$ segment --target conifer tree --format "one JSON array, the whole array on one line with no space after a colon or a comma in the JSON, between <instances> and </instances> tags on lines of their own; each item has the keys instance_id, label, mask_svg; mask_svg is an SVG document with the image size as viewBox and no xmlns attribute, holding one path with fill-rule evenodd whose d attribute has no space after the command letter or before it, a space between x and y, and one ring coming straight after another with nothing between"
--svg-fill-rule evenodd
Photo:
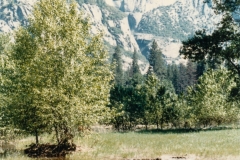
<instances>
[{"instance_id":1,"label":"conifer tree","mask_svg":"<svg viewBox=\"0 0 240 160\"><path fill-rule=\"evenodd\" d=\"M163 58L163 55L161 51L158 46L157 42L154 40L151 46L150 52L149 55L149 63L151 67L152 65L153 69L153 70L157 77L161 79L165 79L166 77L166 64Z\"/></svg>"},{"instance_id":2,"label":"conifer tree","mask_svg":"<svg viewBox=\"0 0 240 160\"><path fill-rule=\"evenodd\" d=\"M202 61L198 62L197 61L196 72L196 79L198 80L204 73L207 69L207 68L206 64Z\"/></svg>"},{"instance_id":3,"label":"conifer tree","mask_svg":"<svg viewBox=\"0 0 240 160\"><path fill-rule=\"evenodd\" d=\"M128 79L128 85L133 85L134 87L138 84L142 83L144 77L143 76L140 71L140 69L138 63L138 58L136 49L135 48L133 55L133 59L132 64L128 72L129 72L128 75L129 76Z\"/></svg>"},{"instance_id":4,"label":"conifer tree","mask_svg":"<svg viewBox=\"0 0 240 160\"><path fill-rule=\"evenodd\" d=\"M136 49L134 49L133 57L132 66L132 73L133 75L138 74L140 74L140 69L138 63L138 58Z\"/></svg>"},{"instance_id":5,"label":"conifer tree","mask_svg":"<svg viewBox=\"0 0 240 160\"><path fill-rule=\"evenodd\" d=\"M123 85L124 82L122 81L124 81L123 72L122 60L120 46L117 45L115 49L115 51L113 55L112 62L114 65L115 63L115 68L114 72L115 76L115 85Z\"/></svg>"},{"instance_id":6,"label":"conifer tree","mask_svg":"<svg viewBox=\"0 0 240 160\"><path fill-rule=\"evenodd\" d=\"M179 71L178 84L177 82L178 86L178 91L179 93L183 93L187 87L188 83L187 74L186 68L184 64L180 63L179 66Z\"/></svg>"},{"instance_id":7,"label":"conifer tree","mask_svg":"<svg viewBox=\"0 0 240 160\"><path fill-rule=\"evenodd\" d=\"M167 67L167 80L171 81L172 83L173 77L173 64L168 64Z\"/></svg>"},{"instance_id":8,"label":"conifer tree","mask_svg":"<svg viewBox=\"0 0 240 160\"><path fill-rule=\"evenodd\" d=\"M177 94L179 94L181 92L179 88L179 76L180 78L179 73L179 69L177 65L173 63L172 65L173 75L172 83L174 87Z\"/></svg>"},{"instance_id":9,"label":"conifer tree","mask_svg":"<svg viewBox=\"0 0 240 160\"><path fill-rule=\"evenodd\" d=\"M186 71L186 76L187 86L193 86L196 82L197 81L196 78L196 68L193 62L189 61L187 62Z\"/></svg>"}]
</instances>

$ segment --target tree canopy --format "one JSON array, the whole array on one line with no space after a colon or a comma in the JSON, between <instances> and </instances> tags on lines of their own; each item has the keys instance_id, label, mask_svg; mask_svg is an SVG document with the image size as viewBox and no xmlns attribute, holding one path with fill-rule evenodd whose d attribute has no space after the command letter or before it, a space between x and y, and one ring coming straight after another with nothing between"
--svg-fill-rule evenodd
<instances>
[{"instance_id":1,"label":"tree canopy","mask_svg":"<svg viewBox=\"0 0 240 160\"><path fill-rule=\"evenodd\" d=\"M220 64L224 64L237 74L240 75L240 66L238 62L240 59L239 53L240 49L239 40L240 35L240 31L238 26L238 22L234 18L234 14L239 5L240 1L230 0L223 1L219 0L213 0L215 12L218 14L222 14L222 18L221 22L217 24L216 29L212 33L208 33L204 30L196 31L194 37L182 42L183 46L181 47L180 52L184 57L195 61L204 61L210 64L209 67L214 68Z\"/></svg>"},{"instance_id":2,"label":"tree canopy","mask_svg":"<svg viewBox=\"0 0 240 160\"><path fill-rule=\"evenodd\" d=\"M15 41L11 50L1 55L1 73L0 77L1 83L1 92L5 97L9 97L8 105L4 107L10 112L6 112L11 119L11 122L18 128L24 130L29 133L36 135L36 143L38 143L38 134L45 131L50 132L54 129L57 141L59 142L73 138L73 132L79 126L86 126L95 123L102 118L102 114L105 110L105 107L108 102L110 87L109 83L113 77L107 60L107 53L103 46L102 37L100 34L95 36L90 34L90 22L80 14L76 3L72 2L69 4L64 0L41 0L34 5L33 16L29 19L29 23L27 27L18 29L15 33Z\"/></svg>"},{"instance_id":3,"label":"tree canopy","mask_svg":"<svg viewBox=\"0 0 240 160\"><path fill-rule=\"evenodd\" d=\"M162 52L158 46L157 42L154 40L152 43L148 59L149 59L149 63L157 77L161 79L165 79L166 77L166 66L165 61L164 61Z\"/></svg>"}]
</instances>

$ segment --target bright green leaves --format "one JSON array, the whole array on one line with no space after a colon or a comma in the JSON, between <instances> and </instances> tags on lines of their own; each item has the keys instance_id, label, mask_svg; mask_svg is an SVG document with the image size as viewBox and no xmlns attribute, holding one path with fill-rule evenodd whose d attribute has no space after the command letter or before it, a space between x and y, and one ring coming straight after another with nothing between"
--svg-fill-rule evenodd
<instances>
[{"instance_id":1,"label":"bright green leaves","mask_svg":"<svg viewBox=\"0 0 240 160\"><path fill-rule=\"evenodd\" d=\"M67 134L73 134L73 132L79 125L84 126L88 126L99 121L105 111L105 107L108 103L109 92L111 86L109 84L113 77L107 60L108 56L103 44L101 35L91 35L90 32L91 27L88 21L79 13L76 3L67 4L65 0L41 0L34 6L33 16L30 20L27 28L21 28L16 32L15 43L11 52L8 58L13 65L14 76L6 73L4 76L9 81L11 81L11 85L4 87L14 88L13 92L9 89L2 91L8 94L12 100L9 106L13 123L19 128L25 130L30 133L42 132L47 131L51 132L53 127L55 129L58 142L67 138Z\"/></svg>"},{"instance_id":2,"label":"bright green leaves","mask_svg":"<svg viewBox=\"0 0 240 160\"><path fill-rule=\"evenodd\" d=\"M235 121L239 116L239 111L235 106L235 102L229 102L228 97L232 87L236 85L233 78L228 78L231 77L231 73L224 69L214 71L210 70L203 75L199 80L199 82L194 88L190 88L188 94L187 98L191 108L192 108L192 113L194 113L194 118L199 125L204 125L206 126L212 124L216 124L218 125L224 123Z\"/></svg>"}]
</instances>

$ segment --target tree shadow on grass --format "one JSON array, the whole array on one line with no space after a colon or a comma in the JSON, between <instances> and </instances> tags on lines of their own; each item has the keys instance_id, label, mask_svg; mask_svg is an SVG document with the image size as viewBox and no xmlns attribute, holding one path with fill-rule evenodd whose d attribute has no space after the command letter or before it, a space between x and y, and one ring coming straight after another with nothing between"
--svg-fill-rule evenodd
<instances>
[{"instance_id":1,"label":"tree shadow on grass","mask_svg":"<svg viewBox=\"0 0 240 160\"><path fill-rule=\"evenodd\" d=\"M191 133L206 132L215 131L230 130L234 130L232 129L236 130L240 129L239 127L235 128L237 127L233 127L219 126L221 127L216 127L200 128L192 128L184 129L186 128L178 129L154 129L144 130L146 129L135 131L135 133L144 134L180 134Z\"/></svg>"}]
</instances>

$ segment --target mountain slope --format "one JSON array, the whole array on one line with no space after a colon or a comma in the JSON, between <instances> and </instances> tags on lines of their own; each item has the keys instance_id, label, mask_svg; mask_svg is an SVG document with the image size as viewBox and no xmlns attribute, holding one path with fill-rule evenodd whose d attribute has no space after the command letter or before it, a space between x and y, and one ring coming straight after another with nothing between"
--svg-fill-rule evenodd
<instances>
[{"instance_id":1,"label":"mountain slope","mask_svg":"<svg viewBox=\"0 0 240 160\"><path fill-rule=\"evenodd\" d=\"M153 39L156 39L168 61L179 61L178 52L182 40L184 40L193 34L196 30L203 28L210 32L214 29L214 25L219 21L220 17L214 14L211 8L211 3L203 3L203 0L122 0L78 0L79 4L79 9L83 11L85 15L89 16L89 18L93 25L92 32L96 33L100 31L104 33L104 39L109 46L116 46L117 44L124 48L124 56L125 68L126 70L131 62L132 53L136 47L136 49L141 51L147 58L149 47ZM14 0L16 1L8 0L0 0L0 31L5 32L10 32L21 25L25 25L27 22L27 18L31 13L33 4L37 0ZM142 71L147 68L146 59L141 55L141 61L138 63L146 64L142 66Z\"/></svg>"}]
</instances>

